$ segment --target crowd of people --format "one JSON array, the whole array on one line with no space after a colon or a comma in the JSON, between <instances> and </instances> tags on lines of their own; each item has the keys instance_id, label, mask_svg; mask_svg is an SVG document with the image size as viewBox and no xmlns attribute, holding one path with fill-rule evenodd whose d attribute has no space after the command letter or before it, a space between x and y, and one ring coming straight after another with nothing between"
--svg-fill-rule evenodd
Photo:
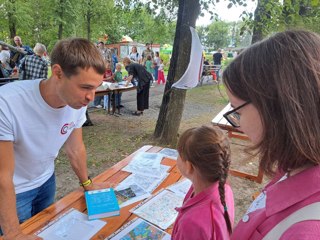
<instances>
[{"instance_id":1,"label":"crowd of people","mask_svg":"<svg viewBox=\"0 0 320 240\"><path fill-rule=\"evenodd\" d=\"M98 45L99 50L106 62L106 66L107 70L104 77L104 81L114 83L124 81L130 82L137 87L137 110L132 112L132 115L138 116L143 115L144 110L149 109L149 88L152 87L155 81L159 84L165 84L164 67L163 61L160 57L158 51L155 54L148 42L145 49L140 56L137 50L137 46L133 46L128 56L123 59L123 64L129 76L122 76L121 65L112 59L112 51L106 47L104 43L100 42ZM94 107L99 108L107 108L108 100L108 96L97 96L94 101ZM124 106L121 103L121 94L117 94L115 97L116 101L115 108L120 108Z\"/></svg>"},{"instance_id":2,"label":"crowd of people","mask_svg":"<svg viewBox=\"0 0 320 240\"><path fill-rule=\"evenodd\" d=\"M0 45L0 72L4 78L11 76L15 76L19 75L19 79L23 80L43 78L47 78L48 72L48 62L45 45L37 42L35 46L32 51L30 46L22 44L21 37L15 35L14 40L15 46L10 49L4 45Z\"/></svg>"},{"instance_id":3,"label":"crowd of people","mask_svg":"<svg viewBox=\"0 0 320 240\"><path fill-rule=\"evenodd\" d=\"M177 166L183 176L191 180L192 184L181 207L177 209L178 215L172 231L172 240L197 239L201 240L214 239L254 240L267 239L302 239L311 240L320 238L320 130L316 127L320 125L320 36L311 32L299 30L281 32L251 46L238 55L225 69L222 78L232 108L223 116L231 125L246 134L254 145L250 149L259 155L259 167L271 177L271 181L254 201L237 225L234 225L234 202L231 187L227 182L228 172L231 160L229 143L225 134L216 128L204 126L187 130L181 136L178 142L178 153ZM55 190L54 160L63 144L75 174L78 176L80 185L86 190L104 188L103 184L93 183L87 172L86 152L82 137L81 127L85 120L86 107L94 98L95 90L108 76L104 74L111 69L111 61L105 60L98 47L84 39L75 38L58 41L51 54L51 63L52 75L47 79L14 82L0 88L0 227L5 239L42 239L34 235L26 235L21 231L20 224L53 203ZM142 115L144 110L148 108L148 95L152 76L143 65L125 57L123 63L129 74L126 81L137 81L137 110L134 115ZM148 50L142 54L141 61L148 61L152 51ZM121 65L116 64L115 77L121 78Z\"/></svg>"},{"instance_id":4,"label":"crowd of people","mask_svg":"<svg viewBox=\"0 0 320 240\"><path fill-rule=\"evenodd\" d=\"M152 87L156 80L158 84L165 83L164 68L163 61L160 57L158 52L155 53L150 47L151 46L148 42L145 49L140 56L135 46L131 47L131 52L123 62L123 64L128 72L128 76L122 76L122 66L118 61L115 49L109 49L101 40L96 46L105 62L106 70L103 81L114 83L118 83L124 81L131 81L137 88L137 110L132 112L133 115L138 116L142 115L144 110L149 108L149 92L146 88ZM38 42L32 50L28 45L23 45L20 37L17 36L13 38L17 48L10 51L4 46L1 47L0 57L2 77L17 76L22 80L35 79L45 79L48 75L48 67L49 61L45 45ZM96 96L93 102L93 107L107 109L109 99L107 95L103 96ZM115 97L116 103L116 108L120 108L124 107L121 103L121 94L117 94ZM93 125L87 112L88 121L83 126L89 126ZM146 82L147 79L151 83L145 86L145 84L139 82ZM144 67L135 66L135 64L138 64ZM128 65L128 58L130 62Z\"/></svg>"}]
</instances>

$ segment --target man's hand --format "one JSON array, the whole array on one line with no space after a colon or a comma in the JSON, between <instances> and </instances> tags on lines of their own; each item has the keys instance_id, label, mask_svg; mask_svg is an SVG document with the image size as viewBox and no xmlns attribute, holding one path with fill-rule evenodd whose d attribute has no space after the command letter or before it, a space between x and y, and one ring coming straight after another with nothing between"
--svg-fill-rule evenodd
<instances>
[{"instance_id":1,"label":"man's hand","mask_svg":"<svg viewBox=\"0 0 320 240\"><path fill-rule=\"evenodd\" d=\"M44 239L35 235L28 235L24 234L21 232L15 235L6 235L8 236L4 235L3 238L5 240L40 240Z\"/></svg>"},{"instance_id":2,"label":"man's hand","mask_svg":"<svg viewBox=\"0 0 320 240\"><path fill-rule=\"evenodd\" d=\"M110 185L112 184L110 184L105 182L103 183L93 183L85 187L84 188L85 191L88 191L102 189L114 187Z\"/></svg>"}]
</instances>

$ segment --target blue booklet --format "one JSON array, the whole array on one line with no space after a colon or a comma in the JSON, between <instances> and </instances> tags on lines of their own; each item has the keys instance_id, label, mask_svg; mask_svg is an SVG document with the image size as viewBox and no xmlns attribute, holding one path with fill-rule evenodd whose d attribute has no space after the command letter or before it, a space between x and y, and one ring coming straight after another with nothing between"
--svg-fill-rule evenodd
<instances>
[{"instance_id":1,"label":"blue booklet","mask_svg":"<svg viewBox=\"0 0 320 240\"><path fill-rule=\"evenodd\" d=\"M85 198L87 207L88 217L89 220L108 217L115 216L120 214L120 210L118 202L115 194L113 189L112 188L108 188L106 189L94 190L85 192Z\"/></svg>"}]
</instances>

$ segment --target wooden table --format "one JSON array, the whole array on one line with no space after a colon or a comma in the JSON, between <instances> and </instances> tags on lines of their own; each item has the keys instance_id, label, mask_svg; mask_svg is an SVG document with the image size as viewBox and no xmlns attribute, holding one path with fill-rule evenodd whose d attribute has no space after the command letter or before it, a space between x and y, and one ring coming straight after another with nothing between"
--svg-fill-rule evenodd
<instances>
[{"instance_id":1,"label":"wooden table","mask_svg":"<svg viewBox=\"0 0 320 240\"><path fill-rule=\"evenodd\" d=\"M9 77L7 78L0 78L0 86L7 84L7 83L12 82L20 79L17 77Z\"/></svg>"},{"instance_id":2,"label":"wooden table","mask_svg":"<svg viewBox=\"0 0 320 240\"><path fill-rule=\"evenodd\" d=\"M136 86L131 86L133 87L121 87L113 89L100 90L95 92L95 96L101 96L108 95L109 100L108 101L108 114L113 114L115 114L116 108L116 103L115 98L116 94L122 93L124 92L131 91L136 89ZM118 114L121 115L120 112L120 108L118 108ZM112 103L112 113L111 113L110 108L111 110L111 101Z\"/></svg>"},{"instance_id":3,"label":"wooden table","mask_svg":"<svg viewBox=\"0 0 320 240\"><path fill-rule=\"evenodd\" d=\"M83 192L82 188L79 188L64 197L46 209L31 218L22 224L21 225L23 232L29 234L35 233L61 214L72 208L74 208L84 213L87 211ZM148 145L141 148L121 161L105 171L93 179L94 182L105 182L112 186L115 186L131 174L120 170L129 163L137 152L150 152L155 153L161 150L161 147L155 147ZM103 219L108 223L91 239L104 239L117 230L126 223L136 217L136 216L128 211L140 202L137 202L120 209L120 216L111 217ZM176 161L168 158L164 158L161 163L165 165L171 166L168 177L154 190L154 193L180 180L182 176L176 166ZM169 228L166 232L171 233L173 229Z\"/></svg>"},{"instance_id":4,"label":"wooden table","mask_svg":"<svg viewBox=\"0 0 320 240\"><path fill-rule=\"evenodd\" d=\"M218 113L218 115L213 118L212 123L213 125L217 126L222 129L227 131L229 139L230 138L237 138L239 139L248 141L250 139L243 132L238 129L233 127L222 115L229 111L232 107L231 107L230 103ZM236 170L232 169L229 171L231 175L248 179L254 181L258 183L261 183L263 178L263 172L259 167L258 175L254 175Z\"/></svg>"}]
</instances>

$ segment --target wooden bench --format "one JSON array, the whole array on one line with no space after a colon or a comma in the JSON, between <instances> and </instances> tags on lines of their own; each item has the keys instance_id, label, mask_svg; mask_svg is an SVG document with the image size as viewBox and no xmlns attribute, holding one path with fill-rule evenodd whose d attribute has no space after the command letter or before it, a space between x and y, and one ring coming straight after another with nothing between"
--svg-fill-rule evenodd
<instances>
[{"instance_id":1,"label":"wooden bench","mask_svg":"<svg viewBox=\"0 0 320 240\"><path fill-rule=\"evenodd\" d=\"M233 127L223 116L223 114L224 114L231 109L231 107L230 103L220 111L217 116L213 117L212 124L224 130L226 130L229 138L236 138L247 141L249 140L248 136L247 136L242 132L238 129ZM239 177L248 179L254 181L258 183L261 183L263 179L263 172L259 167L258 175L254 175L236 170L232 169L229 171L231 175Z\"/></svg>"},{"instance_id":2,"label":"wooden bench","mask_svg":"<svg viewBox=\"0 0 320 240\"><path fill-rule=\"evenodd\" d=\"M29 234L35 233L56 218L67 211L71 208L75 208L81 212L86 213L87 211L83 192L82 188L78 188L55 203L22 224L21 227L24 233ZM137 152L150 152L154 153L159 152L162 148L148 145L141 148L135 152L94 178L93 179L94 182L104 182L111 186L116 186L123 180L131 174L120 170L129 163ZM128 211L132 208L142 201L123 207L120 211L120 216L111 217L103 219L108 223L91 239L95 240L100 239L104 239L110 235L136 216ZM180 180L182 177L176 165L176 160L168 158L164 158L161 163L171 167L168 176L153 192L154 193ZM171 234L173 228L169 227L166 231Z\"/></svg>"}]
</instances>

